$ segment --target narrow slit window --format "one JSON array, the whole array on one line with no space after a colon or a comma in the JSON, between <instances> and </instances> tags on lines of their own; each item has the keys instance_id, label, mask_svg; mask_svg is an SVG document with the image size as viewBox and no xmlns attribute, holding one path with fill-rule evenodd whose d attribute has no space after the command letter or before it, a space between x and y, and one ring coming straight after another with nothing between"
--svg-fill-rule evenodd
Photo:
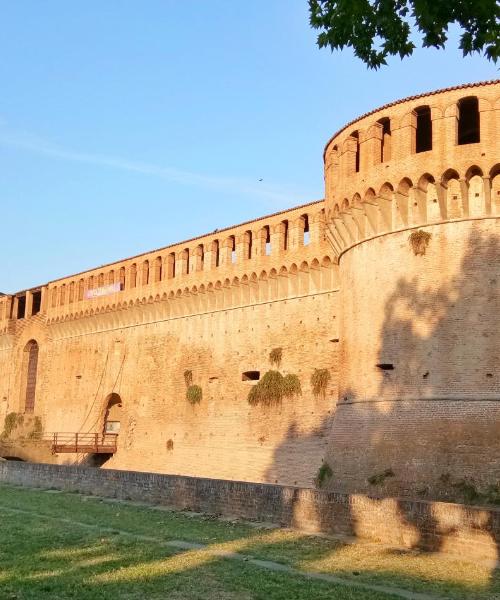
<instances>
[{"instance_id":1,"label":"narrow slit window","mask_svg":"<svg viewBox=\"0 0 500 600\"><path fill-rule=\"evenodd\" d=\"M155 260L155 282L160 282L162 279L162 260L161 256L158 256Z\"/></svg>"},{"instance_id":2,"label":"narrow slit window","mask_svg":"<svg viewBox=\"0 0 500 600\"><path fill-rule=\"evenodd\" d=\"M429 106L418 107L415 111L416 115L416 138L415 149L416 153L432 150L432 127L431 110Z\"/></svg>"},{"instance_id":3,"label":"narrow slit window","mask_svg":"<svg viewBox=\"0 0 500 600\"><path fill-rule=\"evenodd\" d=\"M34 291L32 295L32 315L35 315L39 313L41 308L41 291Z\"/></svg>"},{"instance_id":4,"label":"narrow slit window","mask_svg":"<svg viewBox=\"0 0 500 600\"><path fill-rule=\"evenodd\" d=\"M287 219L282 222L283 226L283 248L285 251L288 250L289 242L289 223Z\"/></svg>"},{"instance_id":5,"label":"narrow slit window","mask_svg":"<svg viewBox=\"0 0 500 600\"><path fill-rule=\"evenodd\" d=\"M230 241L231 247L230 245L231 251L231 263L234 264L235 264L237 260L236 251L236 244L235 237L233 236L230 237Z\"/></svg>"},{"instance_id":6,"label":"narrow slit window","mask_svg":"<svg viewBox=\"0 0 500 600\"><path fill-rule=\"evenodd\" d=\"M142 285L148 285L149 283L149 260L148 262L147 260L143 262L142 277Z\"/></svg>"},{"instance_id":7,"label":"narrow slit window","mask_svg":"<svg viewBox=\"0 0 500 600\"><path fill-rule=\"evenodd\" d=\"M242 373L242 381L259 381L260 379L260 371L248 371Z\"/></svg>"},{"instance_id":8,"label":"narrow slit window","mask_svg":"<svg viewBox=\"0 0 500 600\"><path fill-rule=\"evenodd\" d=\"M480 142L480 121L478 101L477 97L468 97L459 101L458 106L458 110L459 114L458 119L458 144L462 145Z\"/></svg>"},{"instance_id":9,"label":"narrow slit window","mask_svg":"<svg viewBox=\"0 0 500 600\"><path fill-rule=\"evenodd\" d=\"M248 231L246 232L247 250L247 259L251 259L252 258L252 254L253 236L252 231Z\"/></svg>"},{"instance_id":10,"label":"narrow slit window","mask_svg":"<svg viewBox=\"0 0 500 600\"><path fill-rule=\"evenodd\" d=\"M22 319L25 317L26 305L26 296L24 295L22 296L18 296L17 299L17 319Z\"/></svg>"},{"instance_id":11,"label":"narrow slit window","mask_svg":"<svg viewBox=\"0 0 500 600\"><path fill-rule=\"evenodd\" d=\"M219 242L218 240L214 240L213 245L214 261L215 267L219 267L220 263L220 247Z\"/></svg>"},{"instance_id":12,"label":"narrow slit window","mask_svg":"<svg viewBox=\"0 0 500 600\"><path fill-rule=\"evenodd\" d=\"M356 173L359 172L360 168L360 149L359 132L355 131L351 133L351 137L355 139L356 143L355 160L355 165L354 163Z\"/></svg>"},{"instance_id":13,"label":"narrow slit window","mask_svg":"<svg viewBox=\"0 0 500 600\"><path fill-rule=\"evenodd\" d=\"M388 162L391 158L391 126L389 118L384 118L377 121L382 127L381 147L380 162Z\"/></svg>"},{"instance_id":14,"label":"narrow slit window","mask_svg":"<svg viewBox=\"0 0 500 600\"><path fill-rule=\"evenodd\" d=\"M135 263L133 263L130 268L129 277L130 275L130 286L132 289L136 287L137 283L137 267Z\"/></svg>"},{"instance_id":15,"label":"narrow slit window","mask_svg":"<svg viewBox=\"0 0 500 600\"><path fill-rule=\"evenodd\" d=\"M265 253L268 257L270 255L272 250L271 245L270 227L265 225L264 229L265 233Z\"/></svg>"},{"instance_id":16,"label":"narrow slit window","mask_svg":"<svg viewBox=\"0 0 500 600\"><path fill-rule=\"evenodd\" d=\"M303 244L304 246L309 245L310 241L310 235L309 220L308 215L303 215L302 218L304 223L303 238Z\"/></svg>"}]
</instances>

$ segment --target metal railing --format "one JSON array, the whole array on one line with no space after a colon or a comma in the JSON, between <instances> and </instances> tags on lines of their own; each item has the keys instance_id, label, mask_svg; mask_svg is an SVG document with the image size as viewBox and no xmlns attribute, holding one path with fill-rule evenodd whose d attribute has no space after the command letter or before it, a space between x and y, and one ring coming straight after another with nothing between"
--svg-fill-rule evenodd
<instances>
[{"instance_id":1,"label":"metal railing","mask_svg":"<svg viewBox=\"0 0 500 600\"><path fill-rule=\"evenodd\" d=\"M44 434L43 439L50 442L52 446L52 451L54 454L61 453L102 453L111 454L116 452L117 448L117 440L118 434L82 433L75 433L55 432Z\"/></svg>"}]
</instances>

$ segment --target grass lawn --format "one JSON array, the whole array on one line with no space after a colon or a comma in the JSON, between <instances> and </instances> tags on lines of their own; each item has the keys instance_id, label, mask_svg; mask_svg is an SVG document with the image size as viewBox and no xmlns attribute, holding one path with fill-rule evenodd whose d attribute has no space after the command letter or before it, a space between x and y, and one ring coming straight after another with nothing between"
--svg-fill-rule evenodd
<instances>
[{"instance_id":1,"label":"grass lawn","mask_svg":"<svg viewBox=\"0 0 500 600\"><path fill-rule=\"evenodd\" d=\"M0 600L57 599L77 598L83 600L111 599L228 600L358 599L388 600L399 596L382 591L307 578L299 573L274 571L256 564L254 559L278 562L300 571L330 574L351 582L419 592L437 598L500 599L500 580L497 572L483 566L430 554L408 553L367 544L345 544L334 540L306 535L294 531L257 529L248 524L226 522L204 517L109 501L73 494L0 486ZM171 546L177 541L204 544L203 548ZM220 556L225 553L238 553L238 559Z\"/></svg>"}]
</instances>

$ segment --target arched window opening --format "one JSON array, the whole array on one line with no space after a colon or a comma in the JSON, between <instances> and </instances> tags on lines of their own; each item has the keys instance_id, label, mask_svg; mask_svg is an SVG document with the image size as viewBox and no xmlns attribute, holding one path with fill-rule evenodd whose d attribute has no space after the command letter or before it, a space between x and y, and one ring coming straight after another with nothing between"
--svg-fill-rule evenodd
<instances>
[{"instance_id":1,"label":"arched window opening","mask_svg":"<svg viewBox=\"0 0 500 600\"><path fill-rule=\"evenodd\" d=\"M41 290L37 290L32 292L32 315L35 315L39 313L41 308Z\"/></svg>"},{"instance_id":2,"label":"arched window opening","mask_svg":"<svg viewBox=\"0 0 500 600\"><path fill-rule=\"evenodd\" d=\"M74 286L75 286L74 282L71 282L69 285L69 300L68 298L69 303L73 303L74 301Z\"/></svg>"},{"instance_id":3,"label":"arched window opening","mask_svg":"<svg viewBox=\"0 0 500 600\"><path fill-rule=\"evenodd\" d=\"M95 278L92 274L88 279L88 289L90 290L94 289L95 285Z\"/></svg>"},{"instance_id":4,"label":"arched window opening","mask_svg":"<svg viewBox=\"0 0 500 600\"><path fill-rule=\"evenodd\" d=\"M220 261L220 247L219 242L218 240L214 240L212 246L213 256L214 256L213 260L215 267L219 267Z\"/></svg>"},{"instance_id":5,"label":"arched window opening","mask_svg":"<svg viewBox=\"0 0 500 600\"><path fill-rule=\"evenodd\" d=\"M480 121L478 100L477 97L469 97L461 99L458 103L458 137L457 135L458 145L476 143L480 142Z\"/></svg>"},{"instance_id":6,"label":"arched window opening","mask_svg":"<svg viewBox=\"0 0 500 600\"><path fill-rule=\"evenodd\" d=\"M104 285L104 273L100 273L98 276L98 287L103 287Z\"/></svg>"},{"instance_id":7,"label":"arched window opening","mask_svg":"<svg viewBox=\"0 0 500 600\"><path fill-rule=\"evenodd\" d=\"M415 109L416 119L416 129L415 152L418 153L432 150L432 127L431 110L429 106L422 106Z\"/></svg>"},{"instance_id":8,"label":"arched window opening","mask_svg":"<svg viewBox=\"0 0 500 600\"><path fill-rule=\"evenodd\" d=\"M26 381L25 404L25 413L34 413L37 375L38 357L39 348L37 343L35 340L31 340L26 346L24 350L27 355L26 366Z\"/></svg>"},{"instance_id":9,"label":"arched window opening","mask_svg":"<svg viewBox=\"0 0 500 600\"><path fill-rule=\"evenodd\" d=\"M205 245L201 244L197 247L197 254L198 258L197 265L197 270L201 272L204 268L204 246Z\"/></svg>"},{"instance_id":10,"label":"arched window opening","mask_svg":"<svg viewBox=\"0 0 500 600\"><path fill-rule=\"evenodd\" d=\"M26 306L26 295L19 295L21 296L17 296L17 319L21 319L25 318Z\"/></svg>"},{"instance_id":11,"label":"arched window opening","mask_svg":"<svg viewBox=\"0 0 500 600\"><path fill-rule=\"evenodd\" d=\"M55 308L57 305L57 298L58 290L56 285L53 289L52 287L51 298L51 304L52 308Z\"/></svg>"},{"instance_id":12,"label":"arched window opening","mask_svg":"<svg viewBox=\"0 0 500 600\"><path fill-rule=\"evenodd\" d=\"M125 268L123 267L121 267L119 273L119 278L120 290L124 290L125 288L125 281L126 275Z\"/></svg>"},{"instance_id":13,"label":"arched window opening","mask_svg":"<svg viewBox=\"0 0 500 600\"><path fill-rule=\"evenodd\" d=\"M60 289L60 304L61 306L65 304L65 294L66 286L67 285L63 284Z\"/></svg>"},{"instance_id":14,"label":"arched window opening","mask_svg":"<svg viewBox=\"0 0 500 600\"><path fill-rule=\"evenodd\" d=\"M263 231L264 229L265 247L265 255L269 256L271 253L272 249L271 244L270 227L268 226L264 226Z\"/></svg>"},{"instance_id":15,"label":"arched window opening","mask_svg":"<svg viewBox=\"0 0 500 600\"><path fill-rule=\"evenodd\" d=\"M309 219L307 214L303 214L301 218L303 219L304 226L303 233L303 244L304 246L309 244L310 242L310 236Z\"/></svg>"},{"instance_id":16,"label":"arched window opening","mask_svg":"<svg viewBox=\"0 0 500 600\"><path fill-rule=\"evenodd\" d=\"M382 118L377 122L382 126L381 149L380 162L388 162L391 158L391 126L389 118Z\"/></svg>"},{"instance_id":17,"label":"arched window opening","mask_svg":"<svg viewBox=\"0 0 500 600\"><path fill-rule=\"evenodd\" d=\"M113 285L115 282L115 275L114 270L111 270L108 275L108 283L109 285Z\"/></svg>"},{"instance_id":18,"label":"arched window opening","mask_svg":"<svg viewBox=\"0 0 500 600\"><path fill-rule=\"evenodd\" d=\"M229 238L230 242L231 256L231 264L235 264L237 259L236 252L236 243L235 236L230 236Z\"/></svg>"},{"instance_id":19,"label":"arched window opening","mask_svg":"<svg viewBox=\"0 0 500 600\"><path fill-rule=\"evenodd\" d=\"M155 279L155 282L160 282L162 279L162 260L161 256L157 256L155 260L155 271L154 269L155 275L154 274Z\"/></svg>"},{"instance_id":20,"label":"arched window opening","mask_svg":"<svg viewBox=\"0 0 500 600\"><path fill-rule=\"evenodd\" d=\"M168 278L170 279L175 277L176 275L176 257L175 252L173 252L169 254L168 261Z\"/></svg>"},{"instance_id":21,"label":"arched window opening","mask_svg":"<svg viewBox=\"0 0 500 600\"><path fill-rule=\"evenodd\" d=\"M253 236L252 231L251 230L250 232L250 230L245 233L246 242L247 246L247 253L246 258L251 260L252 256Z\"/></svg>"},{"instance_id":22,"label":"arched window opening","mask_svg":"<svg viewBox=\"0 0 500 600\"><path fill-rule=\"evenodd\" d=\"M182 255L184 262L184 273L189 275L190 271L190 253L189 248L187 248L183 251Z\"/></svg>"},{"instance_id":23,"label":"arched window opening","mask_svg":"<svg viewBox=\"0 0 500 600\"><path fill-rule=\"evenodd\" d=\"M283 250L288 250L289 246L289 221L287 220L282 221L283 227Z\"/></svg>"},{"instance_id":24,"label":"arched window opening","mask_svg":"<svg viewBox=\"0 0 500 600\"><path fill-rule=\"evenodd\" d=\"M355 131L351 133L351 137L355 139L356 143L355 160L355 173L359 172L360 168L360 149L359 132Z\"/></svg>"},{"instance_id":25,"label":"arched window opening","mask_svg":"<svg viewBox=\"0 0 500 600\"><path fill-rule=\"evenodd\" d=\"M142 271L142 285L148 285L149 283L149 262L150 261L146 260L143 262Z\"/></svg>"},{"instance_id":26,"label":"arched window opening","mask_svg":"<svg viewBox=\"0 0 500 600\"><path fill-rule=\"evenodd\" d=\"M120 430L122 411L122 400L118 393L111 393L107 399L106 409L104 417L104 429L103 433L106 435L117 435Z\"/></svg>"},{"instance_id":27,"label":"arched window opening","mask_svg":"<svg viewBox=\"0 0 500 600\"><path fill-rule=\"evenodd\" d=\"M130 273L129 271L130 281L130 288L136 288L137 284L137 266L134 262L130 267Z\"/></svg>"},{"instance_id":28,"label":"arched window opening","mask_svg":"<svg viewBox=\"0 0 500 600\"><path fill-rule=\"evenodd\" d=\"M79 280L78 289L78 301L82 301L84 297L84 280L82 279Z\"/></svg>"}]
</instances>

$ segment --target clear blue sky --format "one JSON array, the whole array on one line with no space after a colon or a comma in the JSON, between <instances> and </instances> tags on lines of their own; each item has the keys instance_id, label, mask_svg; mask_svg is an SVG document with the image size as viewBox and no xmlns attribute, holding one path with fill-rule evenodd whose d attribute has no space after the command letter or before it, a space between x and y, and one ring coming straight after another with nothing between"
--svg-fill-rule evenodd
<instances>
[{"instance_id":1,"label":"clear blue sky","mask_svg":"<svg viewBox=\"0 0 500 600\"><path fill-rule=\"evenodd\" d=\"M2 3L0 42L0 195L2 246L0 291L11 292L229 225L323 197L322 150L329 136L347 121L388 101L441 87L497 77L496 67L481 57L463 59L456 46L456 35L446 51L421 50L403 63L396 59L378 73L370 71L348 51L332 54L315 46L316 33L309 28L306 0L146 0L88 0L84 2L24 0Z\"/></svg>"}]
</instances>

